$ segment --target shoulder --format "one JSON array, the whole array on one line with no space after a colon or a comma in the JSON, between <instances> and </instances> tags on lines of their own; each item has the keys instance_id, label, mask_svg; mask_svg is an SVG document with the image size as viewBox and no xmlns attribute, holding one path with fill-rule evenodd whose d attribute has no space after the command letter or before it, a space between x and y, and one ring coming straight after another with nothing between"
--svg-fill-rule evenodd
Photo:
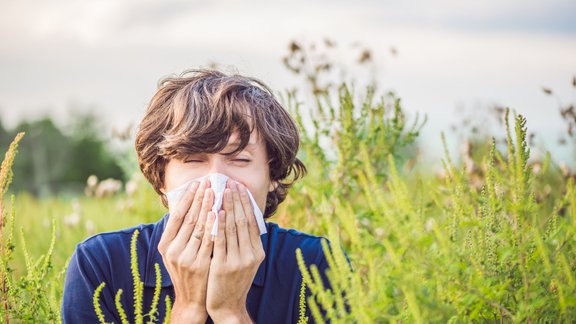
<instances>
[{"instance_id":1,"label":"shoulder","mask_svg":"<svg viewBox=\"0 0 576 324\"><path fill-rule=\"evenodd\" d=\"M275 223L269 222L269 228L271 235L269 239L269 244L271 251L279 249L284 256L289 258L296 257L296 249L300 249L306 265L315 264L320 268L328 268L328 263L326 253L335 254L333 243L326 237L307 233L291 228L283 228ZM349 256L341 245L339 245L340 250L347 262L349 267L353 271L352 265Z\"/></svg>"},{"instance_id":2,"label":"shoulder","mask_svg":"<svg viewBox=\"0 0 576 324\"><path fill-rule=\"evenodd\" d=\"M159 222L146 224L141 224L134 226L113 231L102 232L91 236L78 243L76 247L76 254L84 255L86 257L93 258L99 261L103 261L107 259L111 261L117 258L123 258L130 255L130 245L133 236L138 229L137 244L137 249L138 255L146 253L152 243L156 229L163 226L163 218Z\"/></svg>"},{"instance_id":3,"label":"shoulder","mask_svg":"<svg viewBox=\"0 0 576 324\"><path fill-rule=\"evenodd\" d=\"M147 267L154 254L156 239L163 229L165 217L156 223L138 225L113 231L103 232L90 236L77 244L67 267L67 280L71 281L75 278L89 281L93 287L103 281L112 282L112 288L116 287L115 283L119 285L132 274L129 270L131 265L131 247L132 238L136 231L139 231L136 241L136 260L140 274L147 274Z\"/></svg>"},{"instance_id":4,"label":"shoulder","mask_svg":"<svg viewBox=\"0 0 576 324\"><path fill-rule=\"evenodd\" d=\"M327 244L324 245L330 246L330 242L328 238L308 233L302 232L298 230L290 228L282 228L277 224L272 222L268 222L269 235L268 240L268 250L274 259L292 260L296 262L296 252L299 248L306 264L313 263L318 264L324 260L323 241Z\"/></svg>"}]
</instances>

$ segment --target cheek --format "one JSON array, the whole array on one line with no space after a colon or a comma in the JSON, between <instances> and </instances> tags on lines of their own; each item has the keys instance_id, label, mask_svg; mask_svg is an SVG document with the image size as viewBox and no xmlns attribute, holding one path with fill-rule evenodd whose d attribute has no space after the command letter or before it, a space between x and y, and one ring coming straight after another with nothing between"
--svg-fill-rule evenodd
<instances>
[{"instance_id":1,"label":"cheek","mask_svg":"<svg viewBox=\"0 0 576 324\"><path fill-rule=\"evenodd\" d=\"M268 187L269 185L266 178L262 177L259 181L253 181L257 179L252 178L250 182L243 181L239 178L238 181L245 185L251 192L253 197L260 209L263 213L266 205L266 200L268 192Z\"/></svg>"},{"instance_id":2,"label":"cheek","mask_svg":"<svg viewBox=\"0 0 576 324\"><path fill-rule=\"evenodd\" d=\"M196 169L188 167L183 163L175 161L172 161L165 167L164 184L166 191L169 191L181 185L187 181L191 179L199 177L203 175Z\"/></svg>"}]
</instances>

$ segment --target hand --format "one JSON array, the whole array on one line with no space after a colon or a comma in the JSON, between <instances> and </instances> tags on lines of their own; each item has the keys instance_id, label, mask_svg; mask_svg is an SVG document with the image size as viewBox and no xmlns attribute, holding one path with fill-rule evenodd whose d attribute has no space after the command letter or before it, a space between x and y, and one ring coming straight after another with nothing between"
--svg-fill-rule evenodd
<instances>
[{"instance_id":1,"label":"hand","mask_svg":"<svg viewBox=\"0 0 576 324\"><path fill-rule=\"evenodd\" d=\"M206 306L211 318L216 322L230 322L234 320L244 323L250 320L246 307L247 295L260 264L265 259L265 254L260 237L260 233L246 189L241 183L236 186L234 181L229 179L224 193L223 210L218 213L218 234L214 243L213 257L210 268L208 283Z\"/></svg>"},{"instance_id":2,"label":"hand","mask_svg":"<svg viewBox=\"0 0 576 324\"><path fill-rule=\"evenodd\" d=\"M191 184L176 207L175 212L170 215L165 229L158 246L159 251L172 280L175 292L175 302L172 309L171 322L176 323L184 322L189 323L195 322L204 323L208 317L206 306L207 283L213 245L210 234L212 226L215 220L215 214L210 211L213 204L214 196L209 180L205 180L200 183L196 181Z\"/></svg>"}]
</instances>

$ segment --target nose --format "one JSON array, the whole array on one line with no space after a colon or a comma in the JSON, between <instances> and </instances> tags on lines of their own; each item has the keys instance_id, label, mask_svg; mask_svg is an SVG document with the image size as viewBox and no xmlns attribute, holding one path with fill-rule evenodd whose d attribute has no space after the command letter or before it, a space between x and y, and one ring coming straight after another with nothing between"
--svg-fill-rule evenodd
<instances>
[{"instance_id":1,"label":"nose","mask_svg":"<svg viewBox=\"0 0 576 324\"><path fill-rule=\"evenodd\" d=\"M229 187L229 183L232 181L237 182L237 181L231 172L230 172L228 164L226 162L226 158L225 156L215 155L210 159L208 173L206 174L217 173L223 174L225 175L229 178L226 184L226 187Z\"/></svg>"},{"instance_id":2,"label":"nose","mask_svg":"<svg viewBox=\"0 0 576 324\"><path fill-rule=\"evenodd\" d=\"M210 159L209 164L208 174L213 173L220 173L225 175L229 177L232 175L228 174L228 169L226 163L226 162L222 156L215 155Z\"/></svg>"}]
</instances>

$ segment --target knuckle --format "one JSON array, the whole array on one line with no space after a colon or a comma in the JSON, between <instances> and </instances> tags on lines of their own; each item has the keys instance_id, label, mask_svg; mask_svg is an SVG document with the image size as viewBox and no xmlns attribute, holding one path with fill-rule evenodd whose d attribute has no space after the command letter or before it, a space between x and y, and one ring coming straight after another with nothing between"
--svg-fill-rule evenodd
<instances>
[{"instance_id":1,"label":"knuckle","mask_svg":"<svg viewBox=\"0 0 576 324\"><path fill-rule=\"evenodd\" d=\"M247 256L246 258L243 262L243 266L245 267L249 267L253 265L257 262L257 257L254 255L249 255L251 256Z\"/></svg>"},{"instance_id":2,"label":"knuckle","mask_svg":"<svg viewBox=\"0 0 576 324\"><path fill-rule=\"evenodd\" d=\"M163 255L165 253L166 249L167 246L165 242L161 239L158 245L158 249L161 255Z\"/></svg>"},{"instance_id":3,"label":"knuckle","mask_svg":"<svg viewBox=\"0 0 576 324\"><path fill-rule=\"evenodd\" d=\"M203 198L207 201L211 198L210 195L212 189L210 188L206 188L203 193Z\"/></svg>"},{"instance_id":4,"label":"knuckle","mask_svg":"<svg viewBox=\"0 0 576 324\"><path fill-rule=\"evenodd\" d=\"M209 203L211 202L205 201L204 202L202 205L202 211L206 213L210 211L212 207L212 204Z\"/></svg>"},{"instance_id":5,"label":"knuckle","mask_svg":"<svg viewBox=\"0 0 576 324\"><path fill-rule=\"evenodd\" d=\"M200 232L201 231L195 231L190 239L191 240L203 240L205 235L204 231Z\"/></svg>"},{"instance_id":6,"label":"knuckle","mask_svg":"<svg viewBox=\"0 0 576 324\"><path fill-rule=\"evenodd\" d=\"M174 263L178 260L179 253L173 248L168 248L168 249L165 253L165 257L169 262Z\"/></svg>"},{"instance_id":7,"label":"knuckle","mask_svg":"<svg viewBox=\"0 0 576 324\"><path fill-rule=\"evenodd\" d=\"M210 247L213 242L211 238L211 235L203 235L202 240L202 244L206 246L206 247Z\"/></svg>"},{"instance_id":8,"label":"knuckle","mask_svg":"<svg viewBox=\"0 0 576 324\"><path fill-rule=\"evenodd\" d=\"M198 223L196 219L192 219L188 221L187 220L186 225L187 225L191 227L192 228L196 228L198 225Z\"/></svg>"},{"instance_id":9,"label":"knuckle","mask_svg":"<svg viewBox=\"0 0 576 324\"><path fill-rule=\"evenodd\" d=\"M205 191L203 190L198 190L196 193L195 198L196 200L200 200L204 198L205 194Z\"/></svg>"},{"instance_id":10,"label":"knuckle","mask_svg":"<svg viewBox=\"0 0 576 324\"><path fill-rule=\"evenodd\" d=\"M248 221L246 217L241 217L236 220L236 225L240 227L246 227L248 223Z\"/></svg>"},{"instance_id":11,"label":"knuckle","mask_svg":"<svg viewBox=\"0 0 576 324\"><path fill-rule=\"evenodd\" d=\"M180 220L184 217L185 213L185 212L182 211L182 208L178 208L169 216L173 218L173 220Z\"/></svg>"},{"instance_id":12,"label":"knuckle","mask_svg":"<svg viewBox=\"0 0 576 324\"><path fill-rule=\"evenodd\" d=\"M226 195L225 193L224 197L223 202L224 200L224 206L228 207L229 208L233 206L233 203L231 198L230 195Z\"/></svg>"},{"instance_id":13,"label":"knuckle","mask_svg":"<svg viewBox=\"0 0 576 324\"><path fill-rule=\"evenodd\" d=\"M226 227L226 232L229 233L234 234L236 231L236 227L234 223L230 224L227 224Z\"/></svg>"},{"instance_id":14,"label":"knuckle","mask_svg":"<svg viewBox=\"0 0 576 324\"><path fill-rule=\"evenodd\" d=\"M259 262L261 263L265 258L266 255L264 251L257 251L256 253L256 257L258 261Z\"/></svg>"},{"instance_id":15,"label":"knuckle","mask_svg":"<svg viewBox=\"0 0 576 324\"><path fill-rule=\"evenodd\" d=\"M186 224L190 225L195 226L197 222L197 218L195 217L194 216L193 211L189 211L187 216L185 220L185 224Z\"/></svg>"},{"instance_id":16,"label":"knuckle","mask_svg":"<svg viewBox=\"0 0 576 324\"><path fill-rule=\"evenodd\" d=\"M192 268L193 266L193 262L190 258L186 257L180 257L177 262L177 263L180 267L187 268Z\"/></svg>"}]
</instances>

